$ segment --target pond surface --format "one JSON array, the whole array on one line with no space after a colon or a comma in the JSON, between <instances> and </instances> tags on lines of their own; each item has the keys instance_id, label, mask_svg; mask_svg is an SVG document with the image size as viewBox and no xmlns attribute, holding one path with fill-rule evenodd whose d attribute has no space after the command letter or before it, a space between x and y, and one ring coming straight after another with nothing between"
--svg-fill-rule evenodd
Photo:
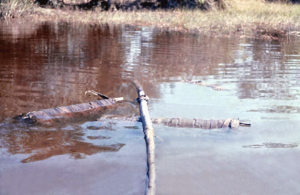
<instances>
[{"instance_id":1,"label":"pond surface","mask_svg":"<svg viewBox=\"0 0 300 195\"><path fill-rule=\"evenodd\" d=\"M138 78L149 98L150 116L154 118L188 118L215 119L238 118L242 121L251 123L251 127L241 127L237 129L219 129L211 130L165 127L161 125L155 125L156 142L157 194L254 194L278 194L287 195L300 194L300 152L299 148L300 138L299 120L300 104L300 39L295 39L279 42L268 42L250 39L218 38L170 33L147 27L122 27L106 26L100 27L62 23L34 23L19 21L0 22L0 173L0 194L6 195L95 194L144 194L146 179L146 152L141 123L91 119L85 119L63 124L56 124L50 127L29 125L14 122L11 118L21 113L97 100L96 96L84 96L86 90L94 90L111 97L123 97L130 102L123 103L116 109L98 115L139 116L138 105L130 101L137 97L136 91L131 81ZM210 87L181 82L188 79L200 80L209 85L218 85L226 90L217 91Z\"/></svg>"}]
</instances>

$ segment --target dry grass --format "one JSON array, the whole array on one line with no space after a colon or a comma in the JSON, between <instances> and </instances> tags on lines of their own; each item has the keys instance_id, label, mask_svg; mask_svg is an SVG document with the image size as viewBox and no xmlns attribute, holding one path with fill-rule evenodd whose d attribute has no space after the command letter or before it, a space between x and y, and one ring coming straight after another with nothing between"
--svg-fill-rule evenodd
<instances>
[{"instance_id":1,"label":"dry grass","mask_svg":"<svg viewBox=\"0 0 300 195\"><path fill-rule=\"evenodd\" d=\"M57 21L76 22L96 25L111 24L117 25L122 24L148 26L155 26L159 28L184 32L198 32L215 36L233 35L246 36L251 36L255 35L264 36L267 38L278 38L293 34L298 36L300 28L300 22L299 18L300 12L300 5L295 5L283 3L267 3L262 0L228 0L224 1L226 5L226 10L211 9L210 11L190 10L160 11L140 11L124 12L120 11L112 12L104 12L100 10L90 11L70 11L36 8L32 19L37 20L46 20Z\"/></svg>"},{"instance_id":2,"label":"dry grass","mask_svg":"<svg viewBox=\"0 0 300 195\"><path fill-rule=\"evenodd\" d=\"M290 29L292 30L300 28L300 22L299 18L300 12L300 5L283 3L267 3L261 0L233 0L229 1L231 6L227 11L223 13L223 16L226 17L226 20L229 20L229 24L233 24L235 25L239 24L243 25L251 24L260 27L279 29L281 28L286 29Z\"/></svg>"},{"instance_id":3,"label":"dry grass","mask_svg":"<svg viewBox=\"0 0 300 195\"><path fill-rule=\"evenodd\" d=\"M34 12L34 3L33 5L34 0L11 0L6 3L1 3L0 6L0 18L6 19L11 18L17 18L30 14Z\"/></svg>"}]
</instances>

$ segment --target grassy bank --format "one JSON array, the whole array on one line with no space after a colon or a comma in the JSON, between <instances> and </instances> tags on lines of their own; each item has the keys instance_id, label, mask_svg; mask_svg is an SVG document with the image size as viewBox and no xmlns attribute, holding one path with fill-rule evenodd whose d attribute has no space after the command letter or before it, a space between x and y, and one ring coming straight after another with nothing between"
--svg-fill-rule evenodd
<instances>
[{"instance_id":1,"label":"grassy bank","mask_svg":"<svg viewBox=\"0 0 300 195\"><path fill-rule=\"evenodd\" d=\"M300 14L300 5L281 3L268 3L262 0L226 0L226 10L212 9L208 11L194 10L187 10L183 9L172 11L136 11L126 12L118 11L110 12L98 10L92 11L76 11L53 9L48 9L30 6L23 6L20 13L31 13L26 16L32 20L41 21L56 21L77 22L95 25L112 24L123 24L147 26L155 26L167 30L185 32L196 32L216 36L255 36L266 39L275 39L290 36L300 36L300 22L299 18ZM17 8L14 8L15 13Z\"/></svg>"}]
</instances>

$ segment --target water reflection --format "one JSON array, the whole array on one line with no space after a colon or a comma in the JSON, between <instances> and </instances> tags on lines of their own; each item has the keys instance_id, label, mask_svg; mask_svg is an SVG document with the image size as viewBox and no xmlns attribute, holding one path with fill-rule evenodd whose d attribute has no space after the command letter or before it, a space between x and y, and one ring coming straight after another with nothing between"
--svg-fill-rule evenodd
<instances>
[{"instance_id":1,"label":"water reflection","mask_svg":"<svg viewBox=\"0 0 300 195\"><path fill-rule=\"evenodd\" d=\"M26 36L16 39L16 33L7 26L0 32L1 84L1 104L7 107L7 102L19 105L11 108L6 107L5 116L28 109L30 106L33 110L77 103L84 101L83 92L88 89L100 90L111 96L121 96L134 97L134 90L127 90L132 87L124 84L136 77L149 80L154 84L158 81L165 81L197 78L206 79L216 79L225 84L235 83L239 98L280 99L293 99L298 98L299 66L300 52L296 41L288 42L264 42L260 40L246 40L220 39L195 36L189 37L177 34L161 34L152 29L147 28L137 29L109 27L98 28L80 25L41 23L31 28L31 34L27 32ZM154 90L150 92L152 97L159 97L158 88L153 86ZM14 32L13 40L6 38Z\"/></svg>"},{"instance_id":2,"label":"water reflection","mask_svg":"<svg viewBox=\"0 0 300 195\"><path fill-rule=\"evenodd\" d=\"M7 148L7 151L12 154L31 154L28 158L21 160L22 163L26 163L43 160L47 159L53 156L69 154L71 158L78 159L85 158L86 155L91 155L102 152L115 152L120 150L125 144L118 143L114 144L106 145L95 145L91 143L86 142L83 136L86 134L79 130L67 130L45 131L36 130L24 131L18 131L14 130L7 133L1 136L1 142L4 148ZM93 140L110 139L109 137L101 136L87 136L87 138Z\"/></svg>"},{"instance_id":3,"label":"water reflection","mask_svg":"<svg viewBox=\"0 0 300 195\"><path fill-rule=\"evenodd\" d=\"M232 88L237 91L237 96L241 99L265 99L294 100L299 98L299 91L300 69L298 65L300 59L299 40L294 40L290 42L268 42L257 40L214 38L199 36L186 36L178 34L168 33L163 34L151 28L108 27L94 27L62 23L47 23L33 24L29 26L17 24L7 25L1 22L0 41L0 57L1 61L0 70L0 103L3 111L0 115L2 119L16 115L24 112L85 102L84 92L89 89L94 89L113 97L122 96L132 99L136 96L134 87L129 82L136 77L141 81L151 98L158 98L162 95L157 84L163 81L176 81L184 79L190 79L209 80Z\"/></svg>"},{"instance_id":4,"label":"water reflection","mask_svg":"<svg viewBox=\"0 0 300 195\"><path fill-rule=\"evenodd\" d=\"M238 68L232 69L234 73L239 75L240 79L238 80L239 86L239 97L242 98L276 99L296 99L300 96L296 92L299 91L298 85L295 81L299 80L299 68L295 63L291 63L291 61L299 63L300 57L299 53L299 48L295 47L294 42L276 42L268 43L256 40L254 40L247 44L240 44L241 49L236 51L236 59L233 65ZM290 52L299 54L291 58L289 54Z\"/></svg>"},{"instance_id":5,"label":"water reflection","mask_svg":"<svg viewBox=\"0 0 300 195\"><path fill-rule=\"evenodd\" d=\"M112 193L110 188L105 194L125 194L115 187L115 180L122 179L133 185L133 180L126 179L133 173L141 173L145 177L145 147L141 127L131 124L115 126L91 121L79 126L85 130L55 127L51 130L35 127L27 129L4 124L7 119L19 114L37 110L81 103L91 101L83 94L87 90L95 90L112 97L122 97L132 101L136 96L136 91L130 80L138 79L151 99L149 103L151 117L169 117L215 119L234 117L250 121L251 127L223 134L217 131L204 132L200 130L167 130L158 126L156 132L165 140L158 144L157 150L159 175L158 192L170 194L191 190L189 194L221 194L225 192L242 194L249 191L255 194L276 194L277 186L287 191L280 194L290 194L299 190L294 182L299 183L298 168L299 155L298 144L300 77L300 56L299 39L282 42L266 42L262 40L218 38L170 33L164 33L152 28L134 28L123 26L116 27L112 26L94 27L76 24L58 23L28 23L0 23L0 136L1 152L7 150L13 157L7 156L0 159L8 162L12 159L25 155L30 157L22 159L23 163L39 161L43 170L52 156L69 155L77 160L91 154L92 157L77 162L82 164L82 171L88 169L85 163L92 161L101 167L102 173L94 177L94 182L90 182L90 175L96 173L94 168L85 175L87 184L107 186L107 178L116 173L107 171L108 166L115 171L115 163L121 163L120 174L111 180L117 192ZM138 116L138 107L132 104L121 106L111 114L126 116ZM230 90L226 91L216 91L203 87L180 82L188 79L201 80L208 84L217 85ZM14 188L24 181L16 170L14 180L21 178L19 183L10 182L11 171L5 171L0 183L7 181ZM242 147L276 148L267 154L262 150L249 150ZM89 194L84 191L76 192L75 184L70 182L70 194ZM92 155L100 152L115 152L114 155ZM70 171L70 178L81 178L82 172L77 175ZM61 175L60 169L52 180L56 182ZM27 170L28 166L37 167L29 163L20 167ZM140 161L140 170L136 171L135 163ZM144 181L136 184L144 189ZM35 173L34 178L40 178L39 173ZM185 180L175 180L183 175ZM115 159L103 164L108 158ZM266 186L271 177L273 182ZM290 148L283 151L277 148ZM225 181L226 185L217 185ZM9 168L15 165L4 165ZM132 166L129 173L127 167ZM51 181L49 189L53 189ZM265 169L266 162L270 162ZM45 194L43 190L38 194ZM102 180L97 179L102 175ZM44 185L47 181L41 181Z\"/></svg>"},{"instance_id":6,"label":"water reflection","mask_svg":"<svg viewBox=\"0 0 300 195\"><path fill-rule=\"evenodd\" d=\"M82 26L75 27L64 23L54 24L42 23L44 24L37 24L33 33L15 41L5 38L12 33L9 26L5 26L6 31L0 31L0 57L1 61L0 70L1 73L0 80L1 89L0 94L0 103L3 108L0 118L6 118L21 113L36 110L79 103L88 101L83 93L87 90L93 89L112 97L124 96L127 97L135 97L135 89L123 74L121 65L124 60L124 56L125 46L118 39L120 33L118 29L110 28L95 29Z\"/></svg>"},{"instance_id":7,"label":"water reflection","mask_svg":"<svg viewBox=\"0 0 300 195\"><path fill-rule=\"evenodd\" d=\"M162 33L152 28L139 28L106 26L102 27L92 27L84 25L61 23L49 23L45 22L27 25L0 23L0 57L1 61L0 70L0 102L1 108L0 121L18 114L43 109L75 104L90 101L83 95L86 90L92 89L113 97L123 96L127 99L133 100L136 96L136 92L130 81L136 78L140 80L151 99L161 99L168 87L171 91L178 86L173 82L185 79L192 79L203 80L207 83L218 84L223 87L232 89L239 99L276 100L299 100L300 67L298 65L300 58L299 39L288 42L267 42L259 40L218 38L170 33ZM288 105L267 105L267 108L258 107L250 108L249 111L283 113L284 112L298 112L299 108ZM123 111L124 115L133 115L134 111ZM170 82L164 90L162 87L161 82Z\"/></svg>"}]
</instances>

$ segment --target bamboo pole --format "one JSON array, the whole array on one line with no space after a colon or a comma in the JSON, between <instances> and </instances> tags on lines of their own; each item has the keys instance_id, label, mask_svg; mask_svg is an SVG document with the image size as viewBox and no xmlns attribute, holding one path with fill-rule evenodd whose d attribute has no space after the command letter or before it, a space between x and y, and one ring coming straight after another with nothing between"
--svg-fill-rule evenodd
<instances>
[{"instance_id":1,"label":"bamboo pole","mask_svg":"<svg viewBox=\"0 0 300 195\"><path fill-rule=\"evenodd\" d=\"M156 176L155 169L155 151L154 134L152 124L149 113L147 103L149 98L146 96L140 83L136 80L132 82L135 86L137 90L138 96L138 100L140 107L140 114L143 125L144 138L146 143L147 157L147 177L148 181L147 186L146 195L154 195L156 186L155 185Z\"/></svg>"}]
</instances>

